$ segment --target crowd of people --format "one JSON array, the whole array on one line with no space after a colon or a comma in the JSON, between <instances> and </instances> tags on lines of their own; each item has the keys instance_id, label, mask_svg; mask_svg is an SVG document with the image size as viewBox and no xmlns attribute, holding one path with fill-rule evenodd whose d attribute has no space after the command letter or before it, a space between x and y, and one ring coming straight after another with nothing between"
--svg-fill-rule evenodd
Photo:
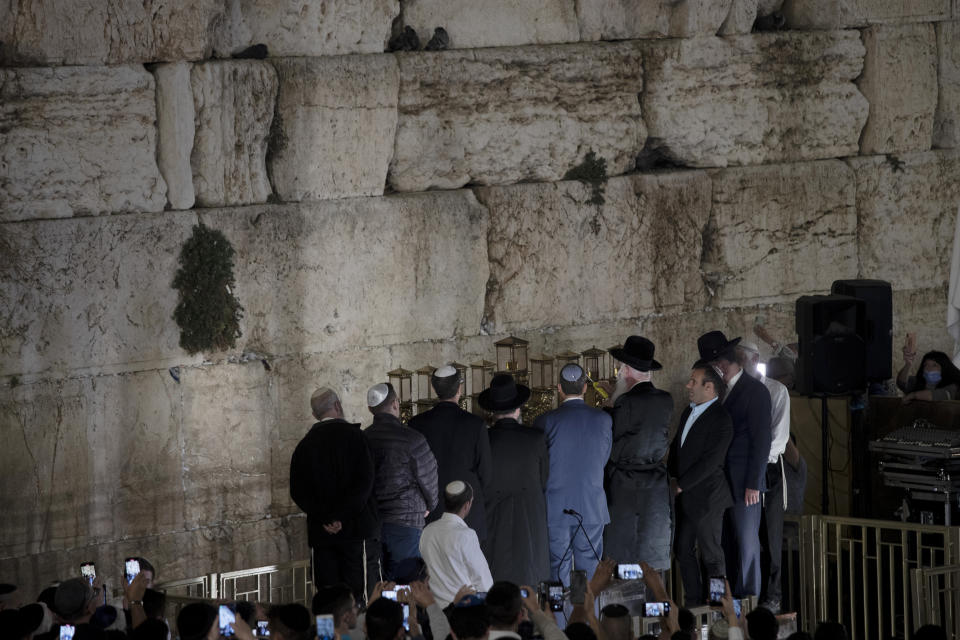
<instances>
[{"instance_id":1,"label":"crowd of people","mask_svg":"<svg viewBox=\"0 0 960 640\"><path fill-rule=\"evenodd\" d=\"M777 637L781 597L780 565L784 512L801 510L806 468L790 435L791 359L783 356L770 359L767 377L760 372L758 346L713 330L699 337L686 386L686 407L674 421L674 398L653 383L660 368L651 339L633 335L610 353L618 363L616 381L599 383L609 400L598 410L583 400L591 379L578 364L566 364L558 373L558 407L524 426L520 412L532 392L509 374L497 374L477 398L488 420L460 408L461 376L452 365L435 370L430 380L438 400L434 407L403 424L396 390L388 383L374 384L365 395L372 422L366 427L348 420L336 390L324 386L309 400L316 422L296 447L290 465L290 495L306 515L315 590L311 611L296 603L265 608L253 603L230 603L231 619L210 602L183 606L173 626L165 618L164 594L152 589L155 567L139 557L140 572L124 584L121 615L107 601L101 579L72 578L46 590L30 605L13 586L0 585L0 630L16 640L78 640L113 637L196 640L233 636L240 640L269 636L278 640L447 640L518 640L538 636L548 640L635 640L630 610L622 604L597 605L615 578L643 581L647 602L659 603L660 638L701 638L692 609L709 603L718 613L710 637L766 639ZM926 353L915 376L908 375L916 354L904 347L905 366L898 379L910 400L956 397L960 376L948 358ZM676 559L683 588L682 608L671 600L661 576ZM826 622L817 628L816 640L846 638L842 625ZM746 596L757 596L761 605L742 618L737 603ZM940 638L943 629L930 628L914 637ZM328 616L331 630L318 626Z\"/></svg>"}]
</instances>

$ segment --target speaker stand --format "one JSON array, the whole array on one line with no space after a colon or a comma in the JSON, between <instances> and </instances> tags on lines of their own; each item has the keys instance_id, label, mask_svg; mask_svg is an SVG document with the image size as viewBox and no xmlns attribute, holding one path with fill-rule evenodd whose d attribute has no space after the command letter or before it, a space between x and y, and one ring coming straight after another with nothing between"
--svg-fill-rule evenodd
<instances>
[{"instance_id":1,"label":"speaker stand","mask_svg":"<svg viewBox=\"0 0 960 640\"><path fill-rule=\"evenodd\" d=\"M829 515L829 484L828 480L829 468L829 445L828 441L829 437L829 422L828 399L827 395L821 395L821 438L822 442L821 481L822 498L821 503L822 515Z\"/></svg>"}]
</instances>

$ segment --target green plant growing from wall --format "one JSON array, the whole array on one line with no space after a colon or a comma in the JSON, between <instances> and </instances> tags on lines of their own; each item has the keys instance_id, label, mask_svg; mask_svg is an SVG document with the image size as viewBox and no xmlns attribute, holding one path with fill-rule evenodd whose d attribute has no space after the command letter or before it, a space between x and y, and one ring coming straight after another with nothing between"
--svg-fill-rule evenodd
<instances>
[{"instance_id":1,"label":"green plant growing from wall","mask_svg":"<svg viewBox=\"0 0 960 640\"><path fill-rule=\"evenodd\" d=\"M207 227L201 223L194 226L192 236L184 243L179 256L179 266L171 286L179 291L178 300L173 316L181 331L179 345L192 355L205 350L224 350L234 347L240 334L239 321L243 315L243 309L232 290L235 282L233 272L235 251L222 232Z\"/></svg>"},{"instance_id":2,"label":"green plant growing from wall","mask_svg":"<svg viewBox=\"0 0 960 640\"><path fill-rule=\"evenodd\" d=\"M587 201L588 204L603 205L605 201L604 195L606 183L608 179L607 170L607 163L604 157L598 157L592 149L586 154L582 163L571 168L564 176L564 180L576 180L591 186L592 192L591 199Z\"/></svg>"}]
</instances>

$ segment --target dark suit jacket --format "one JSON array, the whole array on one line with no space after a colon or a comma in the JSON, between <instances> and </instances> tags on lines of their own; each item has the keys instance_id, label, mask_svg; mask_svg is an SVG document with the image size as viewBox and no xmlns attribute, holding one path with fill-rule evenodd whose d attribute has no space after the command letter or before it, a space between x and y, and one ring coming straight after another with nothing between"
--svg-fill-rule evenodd
<instances>
[{"instance_id":1,"label":"dark suit jacket","mask_svg":"<svg viewBox=\"0 0 960 640\"><path fill-rule=\"evenodd\" d=\"M359 425L339 419L316 423L296 447L291 460L290 473L290 496L307 515L309 545L315 546L334 537L324 531L321 525L340 520L343 528L335 537L346 539L363 539L378 536L380 527L373 490L374 482L374 461L366 439Z\"/></svg>"},{"instance_id":2,"label":"dark suit jacket","mask_svg":"<svg viewBox=\"0 0 960 640\"><path fill-rule=\"evenodd\" d=\"M446 485L455 480L468 481L474 492L474 501L465 523L475 531L480 540L485 539L487 531L485 504L485 493L493 473L487 428L482 418L463 410L453 402L441 401L428 411L412 418L408 425L424 435L437 461L438 469L438 497L440 508L434 510L428 518L428 522L438 519L443 513L443 493Z\"/></svg>"},{"instance_id":3,"label":"dark suit jacket","mask_svg":"<svg viewBox=\"0 0 960 640\"><path fill-rule=\"evenodd\" d=\"M677 479L677 484L682 490L678 502L684 516L696 520L709 513L723 510L733 504L724 469L727 452L733 436L732 422L729 414L718 399L706 409L694 422L682 446L681 439L684 426L692 409L688 407L682 412L676 434L671 445L669 460L670 475Z\"/></svg>"},{"instance_id":4,"label":"dark suit jacket","mask_svg":"<svg viewBox=\"0 0 960 640\"><path fill-rule=\"evenodd\" d=\"M745 489L765 490L765 473L771 445L771 401L770 394L764 384L744 371L738 381L724 401L724 406L730 414L733 424L733 439L727 454L726 466L727 474L734 500L743 500Z\"/></svg>"}]
</instances>

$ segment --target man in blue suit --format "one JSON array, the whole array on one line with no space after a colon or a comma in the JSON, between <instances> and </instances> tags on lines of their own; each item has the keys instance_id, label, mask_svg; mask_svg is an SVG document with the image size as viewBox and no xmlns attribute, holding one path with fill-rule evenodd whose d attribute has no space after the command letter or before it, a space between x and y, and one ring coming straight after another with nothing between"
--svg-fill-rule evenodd
<instances>
[{"instance_id":1,"label":"man in blue suit","mask_svg":"<svg viewBox=\"0 0 960 640\"><path fill-rule=\"evenodd\" d=\"M726 511L724 519L723 544L728 576L734 598L761 594L761 552L759 530L762 513L760 494L766 490L765 481L766 466L771 446L771 403L770 394L762 383L744 372L738 363L735 348L740 339L728 340L721 331L711 331L697 339L701 359L712 362L721 370L728 390L722 404L730 415L733 425L733 437L726 456L726 471L734 504Z\"/></svg>"},{"instance_id":2,"label":"man in blue suit","mask_svg":"<svg viewBox=\"0 0 960 640\"><path fill-rule=\"evenodd\" d=\"M551 570L551 578L568 586L572 560L577 570L585 570L588 577L593 575L602 551L603 528L610 521L603 485L604 467L610 456L612 441L612 420L607 413L586 405L583 399L587 382L586 372L578 365L570 363L560 370L558 389L560 404L558 408L540 416L533 425L545 432L548 445L550 471L546 492ZM583 530L578 530L578 520L575 515L565 514L564 510L573 511L582 518Z\"/></svg>"}]
</instances>

